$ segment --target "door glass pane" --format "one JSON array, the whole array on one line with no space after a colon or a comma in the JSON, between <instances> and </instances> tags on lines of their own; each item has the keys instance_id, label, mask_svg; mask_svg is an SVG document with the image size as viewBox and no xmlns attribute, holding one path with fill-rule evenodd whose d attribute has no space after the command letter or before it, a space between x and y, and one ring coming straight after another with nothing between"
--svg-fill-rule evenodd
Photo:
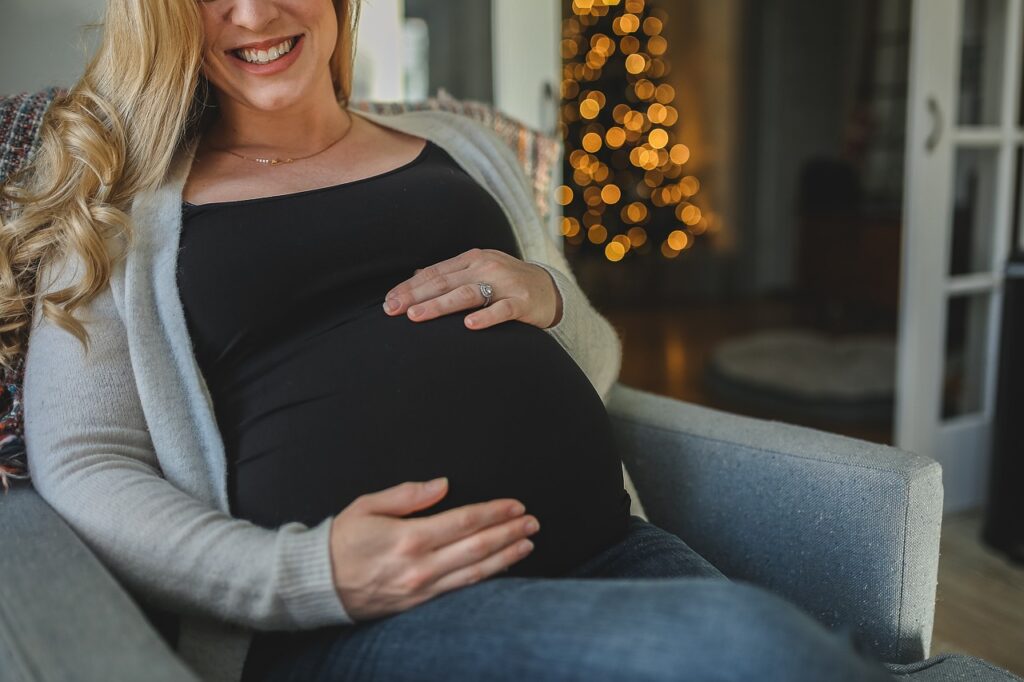
<instances>
[{"instance_id":1,"label":"door glass pane","mask_svg":"<svg viewBox=\"0 0 1024 682\"><path fill-rule=\"evenodd\" d=\"M996 227L996 187L998 150L994 148L961 148L956 151L952 220L952 235L950 243L949 272L951 276L988 271L991 267L993 237Z\"/></svg>"},{"instance_id":2,"label":"door glass pane","mask_svg":"<svg viewBox=\"0 0 1024 682\"><path fill-rule=\"evenodd\" d=\"M941 418L946 419L981 411L983 399L988 323L991 293L952 296L948 301L944 361L944 376L941 403Z\"/></svg>"},{"instance_id":3,"label":"door glass pane","mask_svg":"<svg viewBox=\"0 0 1024 682\"><path fill-rule=\"evenodd\" d=\"M1002 98L1002 76L1004 65L1005 24L1007 12L1007 0L964 0L963 9L958 124L963 125L998 125Z\"/></svg>"}]
</instances>

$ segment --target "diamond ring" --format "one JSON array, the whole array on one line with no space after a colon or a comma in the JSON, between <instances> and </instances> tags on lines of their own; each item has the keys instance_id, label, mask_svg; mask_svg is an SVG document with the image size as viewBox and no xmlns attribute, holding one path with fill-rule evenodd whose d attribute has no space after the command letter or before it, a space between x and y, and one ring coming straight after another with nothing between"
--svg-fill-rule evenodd
<instances>
[{"instance_id":1,"label":"diamond ring","mask_svg":"<svg viewBox=\"0 0 1024 682\"><path fill-rule=\"evenodd\" d=\"M483 282L478 282L477 285L479 288L481 294L485 300L483 307L485 307L489 305L491 301L493 290L491 285L487 283Z\"/></svg>"}]
</instances>

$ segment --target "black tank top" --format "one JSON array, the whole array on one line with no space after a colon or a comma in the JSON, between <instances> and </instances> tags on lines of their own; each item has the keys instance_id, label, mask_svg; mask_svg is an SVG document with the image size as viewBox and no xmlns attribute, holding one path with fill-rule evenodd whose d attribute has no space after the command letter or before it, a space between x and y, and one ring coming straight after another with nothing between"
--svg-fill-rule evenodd
<instances>
[{"instance_id":1,"label":"black tank top","mask_svg":"<svg viewBox=\"0 0 1024 682\"><path fill-rule=\"evenodd\" d=\"M231 514L271 529L294 520L311 526L342 510L358 496L409 481L449 476L449 493L438 504L408 516L424 516L462 505L504 497L518 498L541 522L533 552L503 575L560 575L625 536L630 506L604 403L579 366L550 334L525 322L509 321L486 329L468 330L463 321L469 310L422 322L383 312L383 295L415 271L478 246L520 257L512 229L498 203L441 148L428 140L421 153L408 164L366 179L285 195L184 207L178 266L178 285L196 358L207 383L226 450Z\"/></svg>"}]
</instances>

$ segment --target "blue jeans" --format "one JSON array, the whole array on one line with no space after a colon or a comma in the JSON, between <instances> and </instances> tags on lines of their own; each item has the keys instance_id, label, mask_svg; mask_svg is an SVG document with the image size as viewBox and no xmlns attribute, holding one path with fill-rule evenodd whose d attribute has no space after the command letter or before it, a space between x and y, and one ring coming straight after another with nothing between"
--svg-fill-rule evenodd
<instances>
[{"instance_id":1,"label":"blue jeans","mask_svg":"<svg viewBox=\"0 0 1024 682\"><path fill-rule=\"evenodd\" d=\"M561 578L495 577L439 595L404 612L369 621L300 632L256 633L242 680L294 681L520 681L764 680L889 681L895 679L849 635L830 631L792 603L750 584L729 580L676 536L632 514L627 536Z\"/></svg>"}]
</instances>

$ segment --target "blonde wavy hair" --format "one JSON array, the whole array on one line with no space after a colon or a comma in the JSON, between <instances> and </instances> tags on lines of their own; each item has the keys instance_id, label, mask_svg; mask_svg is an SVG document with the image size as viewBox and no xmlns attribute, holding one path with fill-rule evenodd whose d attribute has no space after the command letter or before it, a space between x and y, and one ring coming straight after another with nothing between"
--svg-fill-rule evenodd
<instances>
[{"instance_id":1,"label":"blonde wavy hair","mask_svg":"<svg viewBox=\"0 0 1024 682\"><path fill-rule=\"evenodd\" d=\"M88 351L88 332L71 312L93 300L108 284L113 267L132 245L133 233L128 209L135 194L159 187L176 152L208 124L214 95L201 71L203 56L203 22L197 2L178 0L108 0L99 46L78 83L51 104L42 122L40 147L31 164L0 185L0 205L6 198L14 207L6 222L0 214L0 364L11 370L27 344L40 274L44 266L75 253L85 266L81 279L72 286L45 294L41 300L43 314L78 338ZM341 105L347 105L350 97L360 0L332 0L338 16L338 39L330 64L335 91ZM111 255L106 244L110 238L124 238L125 249Z\"/></svg>"}]
</instances>

